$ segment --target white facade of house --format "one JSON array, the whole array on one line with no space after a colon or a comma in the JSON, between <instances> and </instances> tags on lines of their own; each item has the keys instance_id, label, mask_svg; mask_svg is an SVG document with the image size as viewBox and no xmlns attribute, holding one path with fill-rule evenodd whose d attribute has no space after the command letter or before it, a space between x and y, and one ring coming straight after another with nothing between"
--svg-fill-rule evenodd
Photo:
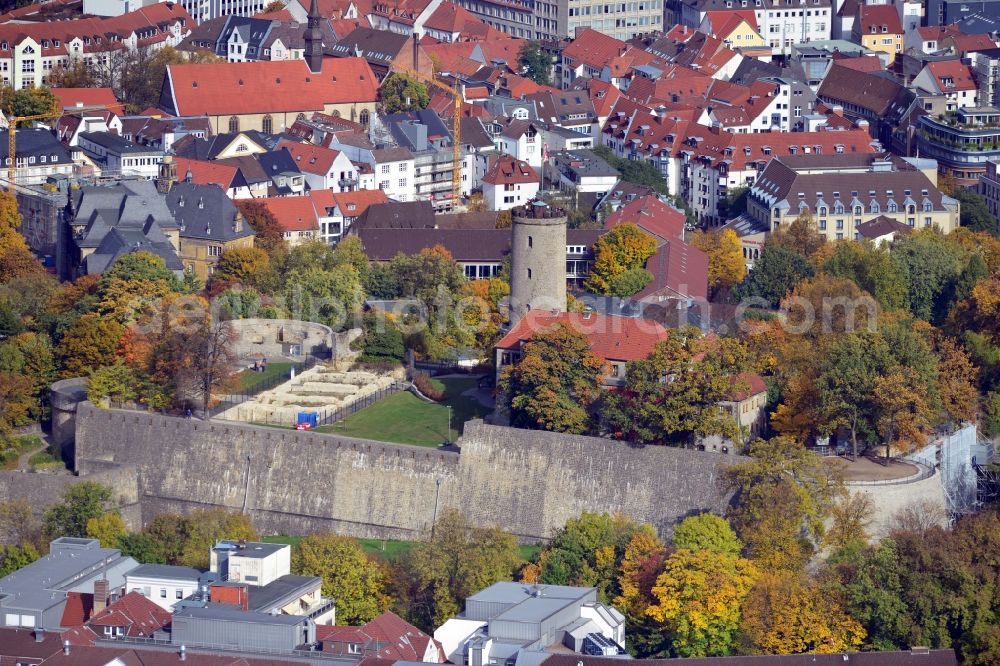
<instances>
[{"instance_id":1,"label":"white facade of house","mask_svg":"<svg viewBox=\"0 0 1000 666\"><path fill-rule=\"evenodd\" d=\"M172 612L176 603L198 591L198 581L179 577L136 575L126 574L126 592L137 592L165 610Z\"/></svg>"},{"instance_id":2,"label":"white facade of house","mask_svg":"<svg viewBox=\"0 0 1000 666\"><path fill-rule=\"evenodd\" d=\"M500 143L499 152L508 154L519 160L524 161L537 170L541 170L544 149L543 132L530 129L517 137L510 137L504 134L499 137Z\"/></svg>"},{"instance_id":3,"label":"white facade of house","mask_svg":"<svg viewBox=\"0 0 1000 666\"><path fill-rule=\"evenodd\" d=\"M483 182L482 187L484 200L488 209L494 211L509 210L527 203L536 197L539 189L539 183L505 183L491 184Z\"/></svg>"}]
</instances>

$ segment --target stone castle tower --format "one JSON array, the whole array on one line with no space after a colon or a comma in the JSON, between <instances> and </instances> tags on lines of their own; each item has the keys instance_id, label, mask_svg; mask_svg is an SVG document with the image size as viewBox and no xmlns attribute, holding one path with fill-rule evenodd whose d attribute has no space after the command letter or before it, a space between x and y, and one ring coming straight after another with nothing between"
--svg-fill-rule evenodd
<instances>
[{"instance_id":1,"label":"stone castle tower","mask_svg":"<svg viewBox=\"0 0 1000 666\"><path fill-rule=\"evenodd\" d=\"M311 73L318 73L322 70L323 56L323 37L321 27L322 17L319 11L317 0L312 0L307 18L307 28L304 34L305 49L304 56Z\"/></svg>"},{"instance_id":2,"label":"stone castle tower","mask_svg":"<svg viewBox=\"0 0 1000 666\"><path fill-rule=\"evenodd\" d=\"M512 243L510 291L510 321L514 324L531 309L540 309L563 312L566 308L567 287L565 266L567 235L567 218L563 210L551 207L540 201L534 201L512 210Z\"/></svg>"}]
</instances>

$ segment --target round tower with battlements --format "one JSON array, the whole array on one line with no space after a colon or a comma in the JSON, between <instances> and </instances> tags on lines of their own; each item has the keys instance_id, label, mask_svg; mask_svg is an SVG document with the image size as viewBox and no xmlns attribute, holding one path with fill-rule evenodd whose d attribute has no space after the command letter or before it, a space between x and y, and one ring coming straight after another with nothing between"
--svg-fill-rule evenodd
<instances>
[{"instance_id":1,"label":"round tower with battlements","mask_svg":"<svg viewBox=\"0 0 1000 666\"><path fill-rule=\"evenodd\" d=\"M512 244L510 286L510 321L514 324L531 309L542 309L550 311L565 311L567 294L566 269L567 217L562 209L554 208L540 201L534 201L512 210Z\"/></svg>"}]
</instances>

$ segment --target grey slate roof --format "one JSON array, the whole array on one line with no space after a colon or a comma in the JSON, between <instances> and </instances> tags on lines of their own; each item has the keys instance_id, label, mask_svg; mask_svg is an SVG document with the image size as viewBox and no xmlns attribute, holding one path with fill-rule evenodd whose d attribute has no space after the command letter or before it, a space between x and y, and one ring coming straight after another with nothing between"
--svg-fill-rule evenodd
<instances>
[{"instance_id":1,"label":"grey slate roof","mask_svg":"<svg viewBox=\"0 0 1000 666\"><path fill-rule=\"evenodd\" d=\"M203 607L188 607L174 613L174 618L198 618L249 623L247 624L296 625L305 621L306 617L291 615L274 615L251 611L246 611L230 606L214 605Z\"/></svg>"},{"instance_id":2,"label":"grey slate roof","mask_svg":"<svg viewBox=\"0 0 1000 666\"><path fill-rule=\"evenodd\" d=\"M407 35L376 29L359 27L347 35L332 47L332 53L339 57L352 57L359 56L364 58L371 64L389 66L393 60L407 44L409 40Z\"/></svg>"},{"instance_id":3,"label":"grey slate roof","mask_svg":"<svg viewBox=\"0 0 1000 666\"><path fill-rule=\"evenodd\" d=\"M180 228L180 237L210 240L222 243L254 235L253 229L246 223L233 202L219 185L179 182L174 184L170 191L166 196L166 203ZM240 224L236 223L239 214Z\"/></svg>"},{"instance_id":4,"label":"grey slate roof","mask_svg":"<svg viewBox=\"0 0 1000 666\"><path fill-rule=\"evenodd\" d=\"M248 605L250 611L268 612L274 608L279 608L293 601L297 600L310 591L319 588L321 584L321 579L317 577L292 575L284 575L263 586L248 586L249 596Z\"/></svg>"},{"instance_id":5,"label":"grey slate roof","mask_svg":"<svg viewBox=\"0 0 1000 666\"><path fill-rule=\"evenodd\" d=\"M36 161L42 156L46 157L46 164L68 164L72 161L68 152L64 146L52 132L43 128L18 129L15 136L16 146L16 153L18 158L36 157ZM0 164L4 164L9 154L9 144L8 131L4 130L0 132Z\"/></svg>"},{"instance_id":6,"label":"grey slate roof","mask_svg":"<svg viewBox=\"0 0 1000 666\"><path fill-rule=\"evenodd\" d=\"M422 200L410 202L391 202L371 205L365 211L352 225L352 228L361 229L431 228L435 226L432 202Z\"/></svg>"},{"instance_id":7,"label":"grey slate roof","mask_svg":"<svg viewBox=\"0 0 1000 666\"><path fill-rule=\"evenodd\" d=\"M134 251L149 251L164 259L169 269L177 271L182 270L182 265L164 230L179 227L162 197L151 181L123 181L115 185L83 187L73 193L73 209L76 213L70 223L74 231L75 244L81 248L94 248L94 252L84 260L84 268L88 274L101 273L121 255Z\"/></svg>"},{"instance_id":8,"label":"grey slate roof","mask_svg":"<svg viewBox=\"0 0 1000 666\"><path fill-rule=\"evenodd\" d=\"M125 139L115 134L104 132L82 132L80 137L105 148L109 153L120 154L152 154L163 153L159 149L149 146L141 145Z\"/></svg>"}]
</instances>

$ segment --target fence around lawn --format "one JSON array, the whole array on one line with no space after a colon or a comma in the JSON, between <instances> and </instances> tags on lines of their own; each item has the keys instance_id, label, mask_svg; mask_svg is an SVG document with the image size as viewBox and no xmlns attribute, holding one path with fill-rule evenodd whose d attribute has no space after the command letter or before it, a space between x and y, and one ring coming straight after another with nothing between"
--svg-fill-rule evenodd
<instances>
[{"instance_id":1,"label":"fence around lawn","mask_svg":"<svg viewBox=\"0 0 1000 666\"><path fill-rule=\"evenodd\" d=\"M303 361L292 364L285 372L275 375L263 376L257 381L249 383L236 391L222 396L218 404L209 410L210 414L214 416L237 405L252 399L261 393L289 381L293 368L296 376L315 366L319 359L313 356L309 356Z\"/></svg>"},{"instance_id":2,"label":"fence around lawn","mask_svg":"<svg viewBox=\"0 0 1000 666\"><path fill-rule=\"evenodd\" d=\"M386 388L379 389L373 393L369 394L336 409L317 409L303 408L301 412L315 412L317 416L317 427L330 426L361 410L373 405L383 399L401 391L409 390L410 384L406 382L396 381ZM294 427L295 423L289 421L287 417L281 418L267 416L263 419L256 419L254 423L273 426Z\"/></svg>"}]
</instances>

